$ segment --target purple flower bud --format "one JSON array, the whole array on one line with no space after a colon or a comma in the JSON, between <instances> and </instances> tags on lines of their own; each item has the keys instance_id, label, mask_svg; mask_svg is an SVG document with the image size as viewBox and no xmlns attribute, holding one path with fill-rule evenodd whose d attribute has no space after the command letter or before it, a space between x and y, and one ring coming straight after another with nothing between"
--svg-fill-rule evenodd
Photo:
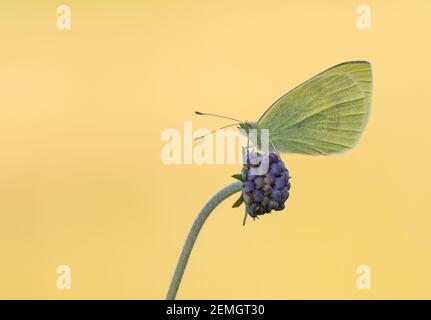
<instances>
[{"instance_id":1,"label":"purple flower bud","mask_svg":"<svg viewBox=\"0 0 431 320\"><path fill-rule=\"evenodd\" d=\"M243 193L243 199L246 204L249 205L253 202L253 199L251 193Z\"/></svg>"},{"instance_id":2,"label":"purple flower bud","mask_svg":"<svg viewBox=\"0 0 431 320\"><path fill-rule=\"evenodd\" d=\"M264 196L262 192L259 190L254 190L253 193L253 198L255 202L260 202L262 201Z\"/></svg>"},{"instance_id":3,"label":"purple flower bud","mask_svg":"<svg viewBox=\"0 0 431 320\"><path fill-rule=\"evenodd\" d=\"M285 186L285 188L281 190L281 201L284 202L288 199L289 195L288 189Z\"/></svg>"},{"instance_id":4,"label":"purple flower bud","mask_svg":"<svg viewBox=\"0 0 431 320\"><path fill-rule=\"evenodd\" d=\"M280 203L278 207L279 208L274 209L277 211L280 211L284 209L285 208L285 204L284 203Z\"/></svg>"},{"instance_id":5,"label":"purple flower bud","mask_svg":"<svg viewBox=\"0 0 431 320\"><path fill-rule=\"evenodd\" d=\"M280 162L276 162L278 163L274 163L271 167L271 174L276 177L277 177L281 174L282 170L280 164Z\"/></svg>"},{"instance_id":6,"label":"purple flower bud","mask_svg":"<svg viewBox=\"0 0 431 320\"><path fill-rule=\"evenodd\" d=\"M275 153L270 153L269 156L270 162L271 164L275 163L279 161L279 156Z\"/></svg>"},{"instance_id":7,"label":"purple flower bud","mask_svg":"<svg viewBox=\"0 0 431 320\"><path fill-rule=\"evenodd\" d=\"M265 184L263 188L262 189L262 190L264 194L264 195L268 195L272 192L272 188L269 184Z\"/></svg>"},{"instance_id":8,"label":"purple flower bud","mask_svg":"<svg viewBox=\"0 0 431 320\"><path fill-rule=\"evenodd\" d=\"M284 188L286 184L284 177L279 177L275 179L275 187L276 189L280 189L280 190Z\"/></svg>"},{"instance_id":9,"label":"purple flower bud","mask_svg":"<svg viewBox=\"0 0 431 320\"><path fill-rule=\"evenodd\" d=\"M261 206L266 207L268 206L269 202L270 201L268 197L265 196L262 200L261 202Z\"/></svg>"},{"instance_id":10,"label":"purple flower bud","mask_svg":"<svg viewBox=\"0 0 431 320\"><path fill-rule=\"evenodd\" d=\"M264 183L264 181L262 177L257 177L254 181L256 188L259 189L263 187Z\"/></svg>"},{"instance_id":11,"label":"purple flower bud","mask_svg":"<svg viewBox=\"0 0 431 320\"><path fill-rule=\"evenodd\" d=\"M254 181L254 179L258 176L250 174L250 172L249 172L247 177L247 181Z\"/></svg>"},{"instance_id":12,"label":"purple flower bud","mask_svg":"<svg viewBox=\"0 0 431 320\"><path fill-rule=\"evenodd\" d=\"M269 209L272 210L278 208L279 205L277 201L271 200L270 199L268 206Z\"/></svg>"},{"instance_id":13,"label":"purple flower bud","mask_svg":"<svg viewBox=\"0 0 431 320\"><path fill-rule=\"evenodd\" d=\"M249 192L253 191L254 187L254 183L250 181L246 181L244 184L244 190L245 192Z\"/></svg>"},{"instance_id":14,"label":"purple flower bud","mask_svg":"<svg viewBox=\"0 0 431 320\"><path fill-rule=\"evenodd\" d=\"M280 177L281 177L287 181L289 178L288 173L286 171L282 171L280 175Z\"/></svg>"},{"instance_id":15,"label":"purple flower bud","mask_svg":"<svg viewBox=\"0 0 431 320\"><path fill-rule=\"evenodd\" d=\"M281 192L279 190L275 189L274 189L271 194L271 198L276 201L281 201Z\"/></svg>"},{"instance_id":16,"label":"purple flower bud","mask_svg":"<svg viewBox=\"0 0 431 320\"><path fill-rule=\"evenodd\" d=\"M272 185L274 182L274 178L272 174L270 173L268 173L264 179L264 182L267 184Z\"/></svg>"},{"instance_id":17,"label":"purple flower bud","mask_svg":"<svg viewBox=\"0 0 431 320\"><path fill-rule=\"evenodd\" d=\"M249 213L252 217L256 217L257 215L257 205L258 207L257 203L253 203L248 207L248 211Z\"/></svg>"}]
</instances>

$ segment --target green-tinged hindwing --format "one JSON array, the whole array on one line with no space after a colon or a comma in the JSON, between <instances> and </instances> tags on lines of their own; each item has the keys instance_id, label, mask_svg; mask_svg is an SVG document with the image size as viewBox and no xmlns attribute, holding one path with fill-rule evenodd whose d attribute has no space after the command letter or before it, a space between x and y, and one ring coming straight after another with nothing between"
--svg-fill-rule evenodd
<instances>
[{"instance_id":1,"label":"green-tinged hindwing","mask_svg":"<svg viewBox=\"0 0 431 320\"><path fill-rule=\"evenodd\" d=\"M271 142L278 152L294 153L314 155L326 155L345 151L355 146L359 139L366 125L371 107L372 79L370 63L365 61L352 61L337 65L317 75L284 95L269 108L259 120L258 129L269 129Z\"/></svg>"}]
</instances>

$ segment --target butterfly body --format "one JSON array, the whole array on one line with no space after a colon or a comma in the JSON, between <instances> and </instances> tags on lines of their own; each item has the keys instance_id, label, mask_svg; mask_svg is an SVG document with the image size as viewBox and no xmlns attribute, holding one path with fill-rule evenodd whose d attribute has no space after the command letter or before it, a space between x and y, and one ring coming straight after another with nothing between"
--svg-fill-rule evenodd
<instances>
[{"instance_id":1,"label":"butterfly body","mask_svg":"<svg viewBox=\"0 0 431 320\"><path fill-rule=\"evenodd\" d=\"M258 123L256 122L250 122L246 121L244 122L240 122L239 125L239 129L241 129L242 130L244 134L248 135L252 129L258 129Z\"/></svg>"}]
</instances>

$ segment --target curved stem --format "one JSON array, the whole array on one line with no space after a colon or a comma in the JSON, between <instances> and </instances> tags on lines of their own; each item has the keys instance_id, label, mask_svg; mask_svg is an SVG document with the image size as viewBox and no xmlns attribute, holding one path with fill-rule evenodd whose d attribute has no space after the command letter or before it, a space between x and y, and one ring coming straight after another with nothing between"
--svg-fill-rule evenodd
<instances>
[{"instance_id":1,"label":"curved stem","mask_svg":"<svg viewBox=\"0 0 431 320\"><path fill-rule=\"evenodd\" d=\"M228 185L212 196L206 204L202 208L196 218L190 230L187 238L185 242L180 256L172 279L170 285L166 299L169 300L174 300L175 298L184 273L188 260L198 235L204 223L213 210L224 200L230 196L242 190L242 183L238 181Z\"/></svg>"}]
</instances>

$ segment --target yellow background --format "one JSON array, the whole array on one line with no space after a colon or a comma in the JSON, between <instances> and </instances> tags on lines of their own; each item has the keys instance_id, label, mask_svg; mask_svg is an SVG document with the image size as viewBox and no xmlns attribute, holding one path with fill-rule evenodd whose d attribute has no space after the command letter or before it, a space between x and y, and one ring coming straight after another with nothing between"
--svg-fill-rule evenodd
<instances>
[{"instance_id":1,"label":"yellow background","mask_svg":"<svg viewBox=\"0 0 431 320\"><path fill-rule=\"evenodd\" d=\"M333 158L283 155L293 177L291 195L285 212L269 215L242 228L243 209L230 209L235 197L223 203L208 220L192 254L177 298L261 298L266 299L325 298L431 298L431 274L430 116L430 1L277 1L229 0L207 1L2 1L0 14L0 298L105 298L164 299L183 241L198 210L213 193L231 181L230 175L240 171L240 165L163 165L160 159L162 130L170 127L182 130L183 120L193 120L194 127L216 128L227 121L193 116L193 110L197 109L255 121L273 101L288 90L332 65L349 60L369 60L373 64L374 90L372 114L363 138L355 150ZM356 289L356 266L367 263L372 269L372 290ZM64 3L72 8L72 30L60 31L56 28L57 6ZM372 11L372 30L356 29L356 7L361 4L369 4ZM72 290L56 289L56 266L65 264L72 268Z\"/></svg>"}]
</instances>

